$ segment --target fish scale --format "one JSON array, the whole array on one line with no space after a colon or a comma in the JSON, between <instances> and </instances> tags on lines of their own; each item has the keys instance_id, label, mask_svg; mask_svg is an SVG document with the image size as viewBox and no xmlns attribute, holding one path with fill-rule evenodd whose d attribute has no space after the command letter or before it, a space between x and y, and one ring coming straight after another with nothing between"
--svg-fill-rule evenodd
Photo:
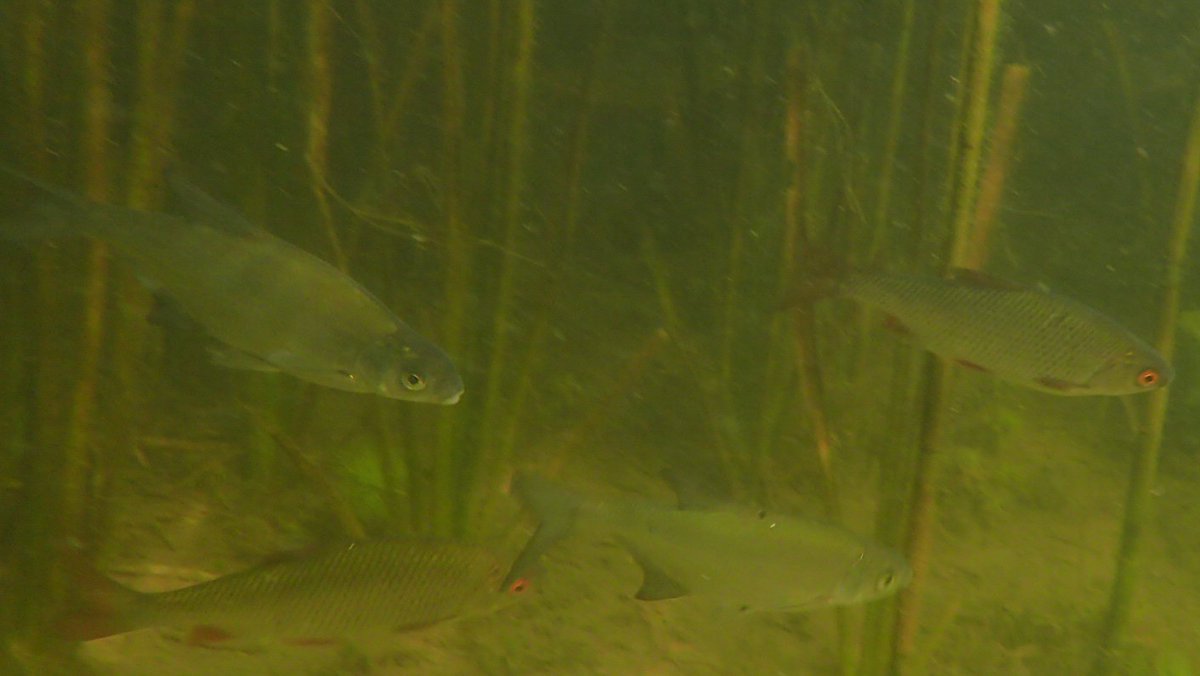
<instances>
[{"instance_id":1,"label":"fish scale","mask_svg":"<svg viewBox=\"0 0 1200 676\"><path fill-rule=\"evenodd\" d=\"M95 203L0 164L0 172L10 174L39 187L47 197L21 218L0 218L0 237L26 240L41 237L89 236L104 242L142 280L194 321L213 341L214 360L223 366L261 371L280 371L314 384L345 391L377 394L390 398L441 404L457 403L464 383L450 359L439 347L420 335L363 286L336 267L248 222L242 215L175 176L167 181L180 206L180 215L136 210Z\"/></svg>"},{"instance_id":2,"label":"fish scale","mask_svg":"<svg viewBox=\"0 0 1200 676\"><path fill-rule=\"evenodd\" d=\"M206 642L235 638L299 640L336 638L373 628L402 629L432 624L474 610L490 609L503 597L498 591L501 568L489 549L464 543L402 540L361 542L288 556L251 569L174 591L146 594L132 591L105 579L113 618L73 623L76 639L85 640L152 626L205 628L191 640Z\"/></svg>"},{"instance_id":3,"label":"fish scale","mask_svg":"<svg viewBox=\"0 0 1200 676\"><path fill-rule=\"evenodd\" d=\"M1129 394L1167 385L1173 374L1170 364L1151 347L1106 315L1069 298L1000 281L972 272L949 279L886 274L854 275L839 284L839 293L886 312L929 351L1016 383L1059 394Z\"/></svg>"}]
</instances>

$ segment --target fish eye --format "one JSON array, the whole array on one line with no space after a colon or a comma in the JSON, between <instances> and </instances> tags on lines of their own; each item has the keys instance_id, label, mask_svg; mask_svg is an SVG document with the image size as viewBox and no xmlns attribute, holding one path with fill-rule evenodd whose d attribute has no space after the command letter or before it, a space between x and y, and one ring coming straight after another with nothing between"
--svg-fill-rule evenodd
<instances>
[{"instance_id":1,"label":"fish eye","mask_svg":"<svg viewBox=\"0 0 1200 676\"><path fill-rule=\"evenodd\" d=\"M529 589L530 585L530 581L525 578L519 578L510 584L508 591L512 594L518 595L523 593Z\"/></svg>"},{"instance_id":2,"label":"fish eye","mask_svg":"<svg viewBox=\"0 0 1200 676\"><path fill-rule=\"evenodd\" d=\"M403 382L404 386L409 390L414 391L418 391L423 390L426 384L424 379L418 373L409 373L404 377Z\"/></svg>"},{"instance_id":3,"label":"fish eye","mask_svg":"<svg viewBox=\"0 0 1200 676\"><path fill-rule=\"evenodd\" d=\"M1161 375L1156 369L1148 368L1139 373L1137 377L1137 382L1140 387L1150 387L1159 383Z\"/></svg>"},{"instance_id":4,"label":"fish eye","mask_svg":"<svg viewBox=\"0 0 1200 676\"><path fill-rule=\"evenodd\" d=\"M888 570L877 578L876 585L876 589L881 592L890 588L895 579L894 571Z\"/></svg>"}]
</instances>

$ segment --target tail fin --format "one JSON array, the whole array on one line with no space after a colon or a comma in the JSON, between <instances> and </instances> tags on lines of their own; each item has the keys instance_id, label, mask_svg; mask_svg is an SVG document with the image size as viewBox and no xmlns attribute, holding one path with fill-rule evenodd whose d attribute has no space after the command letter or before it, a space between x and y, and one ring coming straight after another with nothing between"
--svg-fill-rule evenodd
<instances>
[{"instance_id":1,"label":"tail fin","mask_svg":"<svg viewBox=\"0 0 1200 676\"><path fill-rule=\"evenodd\" d=\"M541 555L570 532L583 500L555 482L530 474L520 473L514 476L512 490L540 520L538 527L514 562L502 585L502 589L507 589L519 579L534 577Z\"/></svg>"},{"instance_id":2,"label":"tail fin","mask_svg":"<svg viewBox=\"0 0 1200 676\"><path fill-rule=\"evenodd\" d=\"M86 563L69 562L74 588L63 611L55 621L54 628L61 638L71 641L88 641L131 631L143 627L137 621L138 609L144 605L144 594L128 588L104 576Z\"/></svg>"},{"instance_id":3,"label":"tail fin","mask_svg":"<svg viewBox=\"0 0 1200 676\"><path fill-rule=\"evenodd\" d=\"M805 257L802 263L798 263L793 277L782 291L780 299L776 306L777 311L796 309L805 309L818 301L840 295L843 291L843 283L851 271L847 269L844 257L825 247L813 247Z\"/></svg>"}]
</instances>

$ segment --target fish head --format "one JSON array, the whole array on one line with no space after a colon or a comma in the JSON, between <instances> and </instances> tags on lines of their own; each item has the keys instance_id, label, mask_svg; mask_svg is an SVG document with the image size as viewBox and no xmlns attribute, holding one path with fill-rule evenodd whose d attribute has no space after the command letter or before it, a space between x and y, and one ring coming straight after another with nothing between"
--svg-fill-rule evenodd
<instances>
[{"instance_id":1,"label":"fish head","mask_svg":"<svg viewBox=\"0 0 1200 676\"><path fill-rule=\"evenodd\" d=\"M866 543L860 554L840 583L830 599L831 605L854 605L890 596L906 586L912 579L912 569L902 554L890 548L870 543Z\"/></svg>"},{"instance_id":2,"label":"fish head","mask_svg":"<svg viewBox=\"0 0 1200 676\"><path fill-rule=\"evenodd\" d=\"M1174 373L1172 366L1167 360L1149 345L1141 344L1134 344L1105 361L1097 371L1088 379L1085 393L1121 395L1149 391L1164 387L1172 380Z\"/></svg>"},{"instance_id":3,"label":"fish head","mask_svg":"<svg viewBox=\"0 0 1200 676\"><path fill-rule=\"evenodd\" d=\"M372 345L359 356L358 372L375 385L377 393L388 398L445 405L456 404L463 391L463 382L450 358L437 346L413 332L397 331Z\"/></svg>"}]
</instances>

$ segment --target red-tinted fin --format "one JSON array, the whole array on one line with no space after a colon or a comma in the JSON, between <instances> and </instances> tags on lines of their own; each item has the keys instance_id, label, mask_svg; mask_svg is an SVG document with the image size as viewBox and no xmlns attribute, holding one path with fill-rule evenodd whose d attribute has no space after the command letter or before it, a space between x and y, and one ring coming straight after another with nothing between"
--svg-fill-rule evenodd
<instances>
[{"instance_id":1,"label":"red-tinted fin","mask_svg":"<svg viewBox=\"0 0 1200 676\"><path fill-rule=\"evenodd\" d=\"M985 373L990 373L989 369L969 360L958 358L953 361L966 368Z\"/></svg>"},{"instance_id":2,"label":"red-tinted fin","mask_svg":"<svg viewBox=\"0 0 1200 676\"><path fill-rule=\"evenodd\" d=\"M841 283L833 278L807 278L802 280L787 291L776 305L776 311L784 311L798 308L803 309L823 299L838 296L841 292Z\"/></svg>"},{"instance_id":3,"label":"red-tinted fin","mask_svg":"<svg viewBox=\"0 0 1200 676\"><path fill-rule=\"evenodd\" d=\"M184 640L187 645L196 646L209 646L222 643L230 640L234 638L232 634L219 627L211 625L194 625L189 630Z\"/></svg>"},{"instance_id":4,"label":"red-tinted fin","mask_svg":"<svg viewBox=\"0 0 1200 676\"><path fill-rule=\"evenodd\" d=\"M1084 389L1088 389L1087 386L1073 383L1048 376L1043 376L1035 379L1035 382L1046 388L1058 391L1065 392Z\"/></svg>"},{"instance_id":5,"label":"red-tinted fin","mask_svg":"<svg viewBox=\"0 0 1200 676\"><path fill-rule=\"evenodd\" d=\"M330 638L314 637L285 639L281 642L288 645L300 647L319 647L337 645L341 643L339 640Z\"/></svg>"},{"instance_id":6,"label":"red-tinted fin","mask_svg":"<svg viewBox=\"0 0 1200 676\"><path fill-rule=\"evenodd\" d=\"M72 586L69 599L63 612L53 623L54 630L62 639L70 641L88 641L136 630L142 627L129 618L142 595L104 576L79 556L78 560L69 560L64 562L68 569Z\"/></svg>"},{"instance_id":7,"label":"red-tinted fin","mask_svg":"<svg viewBox=\"0 0 1200 676\"><path fill-rule=\"evenodd\" d=\"M894 315L888 314L884 316L883 324L888 329L902 335L911 335L911 330L898 318Z\"/></svg>"},{"instance_id":8,"label":"red-tinted fin","mask_svg":"<svg viewBox=\"0 0 1200 676\"><path fill-rule=\"evenodd\" d=\"M982 271L968 268L953 268L948 271L948 277L952 280L967 285L984 288L1014 291L1029 290L1028 286L1015 282L994 277Z\"/></svg>"}]
</instances>

